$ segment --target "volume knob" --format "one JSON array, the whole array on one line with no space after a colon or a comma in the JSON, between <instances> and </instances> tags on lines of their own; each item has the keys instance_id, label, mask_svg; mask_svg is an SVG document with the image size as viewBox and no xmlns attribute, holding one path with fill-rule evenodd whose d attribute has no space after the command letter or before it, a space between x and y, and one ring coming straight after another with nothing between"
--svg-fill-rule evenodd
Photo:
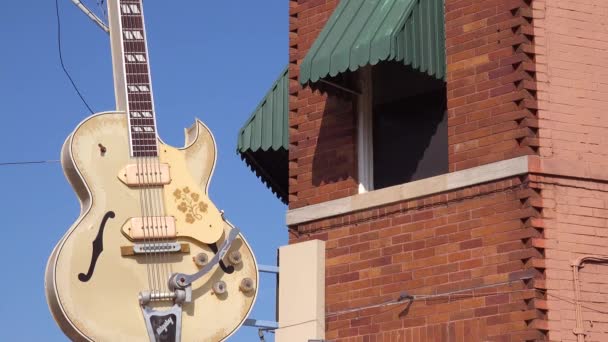
<instances>
[{"instance_id":1,"label":"volume knob","mask_svg":"<svg viewBox=\"0 0 608 342\"><path fill-rule=\"evenodd\" d=\"M247 293L252 292L254 289L254 283L252 279L250 278L245 278L241 280L240 287L239 287L242 292Z\"/></svg>"},{"instance_id":2,"label":"volume knob","mask_svg":"<svg viewBox=\"0 0 608 342\"><path fill-rule=\"evenodd\" d=\"M199 253L193 257L193 260L196 265L200 267L202 267L208 263L208 258L207 254L203 253Z\"/></svg>"},{"instance_id":3,"label":"volume knob","mask_svg":"<svg viewBox=\"0 0 608 342\"><path fill-rule=\"evenodd\" d=\"M220 295L226 293L227 287L225 282L223 281L219 281L215 283L214 283L212 287L213 292L218 295Z\"/></svg>"},{"instance_id":4,"label":"volume knob","mask_svg":"<svg viewBox=\"0 0 608 342\"><path fill-rule=\"evenodd\" d=\"M234 251L230 253L228 257L228 261L233 265L237 265L241 263L242 261L242 256L240 252L238 251Z\"/></svg>"}]
</instances>

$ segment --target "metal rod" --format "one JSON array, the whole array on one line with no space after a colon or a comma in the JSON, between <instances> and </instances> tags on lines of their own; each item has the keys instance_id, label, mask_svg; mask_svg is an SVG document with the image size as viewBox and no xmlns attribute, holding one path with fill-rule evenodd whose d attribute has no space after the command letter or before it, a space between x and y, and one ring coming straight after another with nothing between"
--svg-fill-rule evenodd
<instances>
[{"instance_id":1,"label":"metal rod","mask_svg":"<svg viewBox=\"0 0 608 342\"><path fill-rule=\"evenodd\" d=\"M251 327L264 328L262 329L274 330L279 328L278 322L274 321L269 321L253 319L254 318L247 318L243 324L243 325Z\"/></svg>"},{"instance_id":2,"label":"metal rod","mask_svg":"<svg viewBox=\"0 0 608 342\"><path fill-rule=\"evenodd\" d=\"M73 3L103 30L107 33L109 33L109 27L97 16L78 0L71 0Z\"/></svg>"},{"instance_id":3,"label":"metal rod","mask_svg":"<svg viewBox=\"0 0 608 342\"><path fill-rule=\"evenodd\" d=\"M261 265L259 264L258 266L259 272L267 273L271 273L278 274L279 272L279 267L277 266L265 265Z\"/></svg>"},{"instance_id":4,"label":"metal rod","mask_svg":"<svg viewBox=\"0 0 608 342\"><path fill-rule=\"evenodd\" d=\"M346 92L357 96L361 95L361 93L351 89L347 88L335 83L321 78L322 79L319 79L320 82L336 88Z\"/></svg>"}]
</instances>

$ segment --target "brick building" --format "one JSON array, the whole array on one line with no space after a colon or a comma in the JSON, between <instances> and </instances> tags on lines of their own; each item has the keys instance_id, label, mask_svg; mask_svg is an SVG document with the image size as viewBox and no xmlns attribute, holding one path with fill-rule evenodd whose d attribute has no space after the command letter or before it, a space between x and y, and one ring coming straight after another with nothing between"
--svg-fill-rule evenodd
<instances>
[{"instance_id":1,"label":"brick building","mask_svg":"<svg viewBox=\"0 0 608 342\"><path fill-rule=\"evenodd\" d=\"M599 0L290 0L289 64L239 134L238 150L246 162L289 208L286 217L291 244L316 239L325 241L324 339L346 341L608 341L608 89L608 1Z\"/></svg>"}]
</instances>

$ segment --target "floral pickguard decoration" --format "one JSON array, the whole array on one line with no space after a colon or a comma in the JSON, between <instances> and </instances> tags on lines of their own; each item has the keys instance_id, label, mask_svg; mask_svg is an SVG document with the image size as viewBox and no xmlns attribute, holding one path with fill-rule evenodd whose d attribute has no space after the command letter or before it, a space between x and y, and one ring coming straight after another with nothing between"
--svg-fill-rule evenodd
<instances>
[{"instance_id":1,"label":"floral pickguard decoration","mask_svg":"<svg viewBox=\"0 0 608 342\"><path fill-rule=\"evenodd\" d=\"M182 189L176 189L173 193L176 202L179 202L178 209L186 215L185 219L187 223L193 223L197 220L202 220L202 213L206 213L208 206L205 202L199 201L200 195L194 192L191 192L187 186Z\"/></svg>"}]
</instances>

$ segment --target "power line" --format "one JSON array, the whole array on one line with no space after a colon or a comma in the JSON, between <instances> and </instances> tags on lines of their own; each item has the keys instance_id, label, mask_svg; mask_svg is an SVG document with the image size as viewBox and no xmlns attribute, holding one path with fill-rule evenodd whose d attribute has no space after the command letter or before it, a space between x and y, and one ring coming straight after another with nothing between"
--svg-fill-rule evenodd
<instances>
[{"instance_id":1,"label":"power line","mask_svg":"<svg viewBox=\"0 0 608 342\"><path fill-rule=\"evenodd\" d=\"M57 25L57 33L58 49L61 67L71 83L74 89L80 98L92 115L94 112L88 104L79 90L66 68L63 59L62 55L61 38L61 27L59 9L58 0L55 0L56 13Z\"/></svg>"},{"instance_id":2,"label":"power line","mask_svg":"<svg viewBox=\"0 0 608 342\"><path fill-rule=\"evenodd\" d=\"M61 161L59 160L41 160L39 161L32 161L12 162L0 162L0 166L23 165L40 164L51 164L58 163Z\"/></svg>"}]
</instances>

